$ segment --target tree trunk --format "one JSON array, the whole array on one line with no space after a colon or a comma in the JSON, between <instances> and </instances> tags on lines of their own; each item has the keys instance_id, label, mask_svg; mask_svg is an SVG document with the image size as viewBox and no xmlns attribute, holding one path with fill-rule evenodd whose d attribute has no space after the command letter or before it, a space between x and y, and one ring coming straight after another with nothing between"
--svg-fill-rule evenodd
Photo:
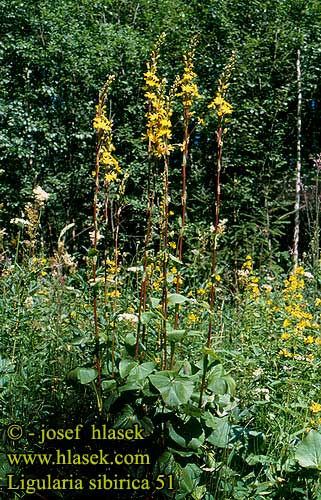
<instances>
[{"instance_id":1,"label":"tree trunk","mask_svg":"<svg viewBox=\"0 0 321 500\"><path fill-rule=\"evenodd\" d=\"M297 151L296 174L296 185L295 208L294 238L293 256L294 264L294 270L298 265L298 258L299 236L300 214L301 181L301 126L302 128L301 119L302 93L301 78L301 51L302 50L298 49L297 54L297 93L298 91L297 100L298 98L297 107Z\"/></svg>"}]
</instances>

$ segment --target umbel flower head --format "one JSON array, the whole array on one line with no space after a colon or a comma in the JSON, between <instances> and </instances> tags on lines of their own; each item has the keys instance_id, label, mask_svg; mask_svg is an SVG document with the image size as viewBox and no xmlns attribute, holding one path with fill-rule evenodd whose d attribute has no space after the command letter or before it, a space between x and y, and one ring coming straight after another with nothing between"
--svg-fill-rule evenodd
<instances>
[{"instance_id":1,"label":"umbel flower head","mask_svg":"<svg viewBox=\"0 0 321 500\"><path fill-rule=\"evenodd\" d=\"M36 186L33 190L33 192L35 199L36 203L41 207L43 207L45 203L49 198L50 196L50 194L43 190L40 186Z\"/></svg>"}]
</instances>

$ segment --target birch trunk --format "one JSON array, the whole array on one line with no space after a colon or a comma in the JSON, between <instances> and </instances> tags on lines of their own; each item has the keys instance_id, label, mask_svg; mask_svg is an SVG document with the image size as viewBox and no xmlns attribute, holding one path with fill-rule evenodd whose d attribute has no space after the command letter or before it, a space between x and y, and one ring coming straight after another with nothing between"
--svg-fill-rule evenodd
<instances>
[{"instance_id":1,"label":"birch trunk","mask_svg":"<svg viewBox=\"0 0 321 500\"><path fill-rule=\"evenodd\" d=\"M301 119L302 93L301 70L301 52L298 48L297 55L297 62L296 66L297 70L297 93L298 91L297 100L297 151L296 174L296 185L295 208L294 238L293 256L294 264L294 269L296 269L298 265L299 243L300 210L301 186L301 126L302 128Z\"/></svg>"}]
</instances>

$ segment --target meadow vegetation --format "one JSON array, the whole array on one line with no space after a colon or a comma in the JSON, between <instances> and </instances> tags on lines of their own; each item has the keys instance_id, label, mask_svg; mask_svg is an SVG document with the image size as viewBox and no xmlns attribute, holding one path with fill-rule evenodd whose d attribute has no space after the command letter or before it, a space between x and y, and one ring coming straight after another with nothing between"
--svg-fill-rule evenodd
<instances>
[{"instance_id":1,"label":"meadow vegetation","mask_svg":"<svg viewBox=\"0 0 321 500\"><path fill-rule=\"evenodd\" d=\"M43 446L25 436L17 443L6 439L5 428L13 422L21 422L25 428L39 432L43 425L66 428L78 425L107 424L109 428L128 429L138 424L144 431L144 440L136 450L133 442L120 446L123 452L145 451L151 458L151 463L139 466L122 465L117 472L128 477L170 478L159 492L154 484L148 493L131 491L132 498L168 498L201 500L320 499L321 400L319 386L321 371L321 325L320 261L303 255L301 262L282 267L272 254L262 263L258 251L232 258L227 220L221 218L221 174L225 143L228 139L231 115L234 111L228 94L237 56L231 52L212 95L203 95L199 86L194 62L197 37L183 55L183 71L170 85L160 73L161 51L166 37L161 34L153 49L144 74L144 86L146 131L141 139L146 145L147 182L140 214L144 235L134 252L129 250L122 232L122 216L129 204L130 174L118 160L114 142L113 121L108 112L108 98L115 79L110 76L100 92L93 124L96 134L96 157L91 174L93 218L86 229L86 247L72 251L74 221L62 228L57 242L48 247L41 223L51 196L38 185L25 203L22 217L13 219L14 241L9 244L3 227L0 286L1 343L0 348L0 425L4 429L0 459L1 482L5 486L5 476L13 470L26 475L34 473L32 468L12 468L5 457L7 452L20 450L43 451ZM211 175L214 190L208 209L213 214L212 221L204 225L189 222L188 165L192 135L201 134L204 127L214 137ZM50 492L50 498L78 498L76 493ZM83 442L84 449L95 452L95 442ZM84 476L92 471L80 467L78 473ZM112 498L127 498L120 490ZM63 476L70 472L62 467L59 473ZM14 498L22 498L23 493L15 491Z\"/></svg>"},{"instance_id":2,"label":"meadow vegetation","mask_svg":"<svg viewBox=\"0 0 321 500\"><path fill-rule=\"evenodd\" d=\"M29 497L22 489L8 490L7 476L14 473L15 478L72 477L87 479L102 473L129 481L149 481L149 490L116 488L111 491L43 490L31 493L36 499L103 498L223 500L321 500L321 406L320 383L321 370L320 149L320 99L321 9L318 0L207 0L158 0L106 0L0 1L0 380L0 497L8 500ZM117 441L102 445L124 456L149 456L148 462L99 465L81 464L11 464L8 453L28 453L100 453L102 441L89 439L90 428L104 426L117 432L143 429L144 439ZM44 429L74 429L83 426L82 440L38 440ZM7 430L12 423L23 426L22 439L10 439Z\"/></svg>"}]
</instances>

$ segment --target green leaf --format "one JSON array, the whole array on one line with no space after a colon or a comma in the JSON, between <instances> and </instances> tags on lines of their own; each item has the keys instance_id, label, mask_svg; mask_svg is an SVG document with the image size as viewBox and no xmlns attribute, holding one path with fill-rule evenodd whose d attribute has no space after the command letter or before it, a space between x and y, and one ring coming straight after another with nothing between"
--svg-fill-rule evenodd
<instances>
[{"instance_id":1,"label":"green leaf","mask_svg":"<svg viewBox=\"0 0 321 500\"><path fill-rule=\"evenodd\" d=\"M316 431L312 429L304 438L297 447L295 454L296 459L302 467L307 468L311 468L321 470L321 435Z\"/></svg>"},{"instance_id":2,"label":"green leaf","mask_svg":"<svg viewBox=\"0 0 321 500\"><path fill-rule=\"evenodd\" d=\"M187 403L191 396L193 392L194 384L189 378L180 376L176 376L170 372L161 372L161 373L148 376L150 380L154 386L160 393L166 405L172 408Z\"/></svg>"},{"instance_id":3,"label":"green leaf","mask_svg":"<svg viewBox=\"0 0 321 500\"><path fill-rule=\"evenodd\" d=\"M148 375L152 373L156 366L155 362L146 362L132 368L128 376L127 382L134 381L144 381Z\"/></svg>"},{"instance_id":4,"label":"green leaf","mask_svg":"<svg viewBox=\"0 0 321 500\"><path fill-rule=\"evenodd\" d=\"M119 368L120 377L124 379L137 364L137 362L130 360L126 359L120 361Z\"/></svg>"},{"instance_id":5,"label":"green leaf","mask_svg":"<svg viewBox=\"0 0 321 500\"><path fill-rule=\"evenodd\" d=\"M208 374L207 387L211 391L216 394L224 394L228 393L233 395L235 391L235 382L233 378L229 375L225 374L224 368L220 363L211 368Z\"/></svg>"},{"instance_id":6,"label":"green leaf","mask_svg":"<svg viewBox=\"0 0 321 500\"><path fill-rule=\"evenodd\" d=\"M185 335L186 330L176 330L172 329L174 330L168 331L167 336L168 340L171 342L176 342L182 340L182 339Z\"/></svg>"},{"instance_id":7,"label":"green leaf","mask_svg":"<svg viewBox=\"0 0 321 500\"><path fill-rule=\"evenodd\" d=\"M102 383L102 387L103 391L109 392L110 391L114 390L117 386L116 381L112 379L113 380L103 380Z\"/></svg>"},{"instance_id":8,"label":"green leaf","mask_svg":"<svg viewBox=\"0 0 321 500\"><path fill-rule=\"evenodd\" d=\"M84 385L90 383L97 378L97 370L90 368L84 368L78 367L70 371L67 375L67 379L73 381L77 381Z\"/></svg>"},{"instance_id":9,"label":"green leaf","mask_svg":"<svg viewBox=\"0 0 321 500\"><path fill-rule=\"evenodd\" d=\"M168 302L171 304L181 304L189 300L189 299L181 294L175 293L168 295Z\"/></svg>"},{"instance_id":10,"label":"green leaf","mask_svg":"<svg viewBox=\"0 0 321 500\"><path fill-rule=\"evenodd\" d=\"M202 471L201 470L196 464L194 464L188 463L182 470L182 474L180 482L180 487L187 492L190 493L195 490L198 485Z\"/></svg>"},{"instance_id":11,"label":"green leaf","mask_svg":"<svg viewBox=\"0 0 321 500\"><path fill-rule=\"evenodd\" d=\"M175 256L171 254L169 254L170 261L171 259L172 261L181 265L183 264L181 260L180 260Z\"/></svg>"},{"instance_id":12,"label":"green leaf","mask_svg":"<svg viewBox=\"0 0 321 500\"><path fill-rule=\"evenodd\" d=\"M0 487L5 487L7 483L7 475L13 472L12 468L8 462L6 455L4 453L0 453Z\"/></svg>"},{"instance_id":13,"label":"green leaf","mask_svg":"<svg viewBox=\"0 0 321 500\"><path fill-rule=\"evenodd\" d=\"M212 421L215 425L215 429L206 440L211 444L220 448L226 448L229 442L230 426L228 421L228 417L219 418L214 416Z\"/></svg>"},{"instance_id":14,"label":"green leaf","mask_svg":"<svg viewBox=\"0 0 321 500\"><path fill-rule=\"evenodd\" d=\"M198 450L200 446L204 443L205 439L205 434L199 420L194 417L190 417L187 422L179 421L172 424L170 423L168 424L169 428L169 435L173 441L183 448L187 448L195 450Z\"/></svg>"}]
</instances>

